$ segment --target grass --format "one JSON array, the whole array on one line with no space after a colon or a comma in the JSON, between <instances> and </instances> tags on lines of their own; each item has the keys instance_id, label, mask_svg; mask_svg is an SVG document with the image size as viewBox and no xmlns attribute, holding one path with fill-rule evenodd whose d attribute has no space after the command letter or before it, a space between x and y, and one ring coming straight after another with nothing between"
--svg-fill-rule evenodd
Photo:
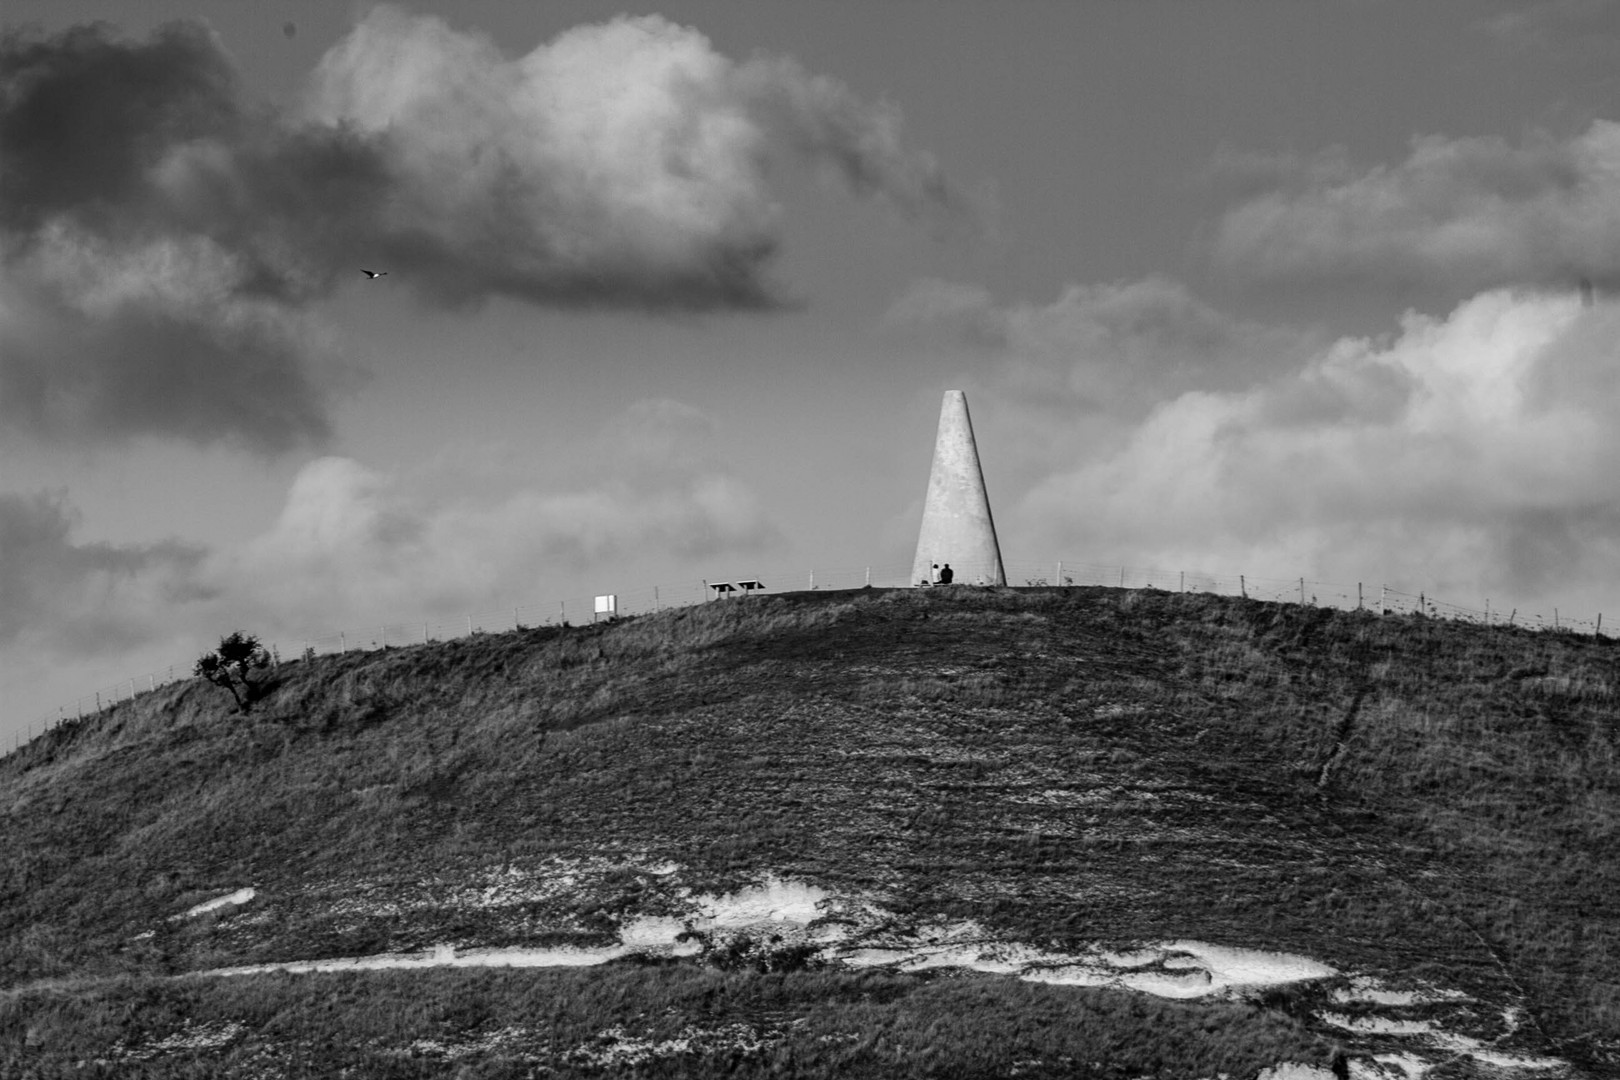
<instances>
[{"instance_id":1,"label":"grass","mask_svg":"<svg viewBox=\"0 0 1620 1080\"><path fill-rule=\"evenodd\" d=\"M866 591L755 597L589 627L537 629L280 665L272 690L244 718L221 690L196 681L163 688L40 738L0 762L0 981L37 1013L40 980L100 978L164 999L152 977L218 966L424 947L608 942L624 914L674 905L673 886L724 893L772 872L879 899L902 920L965 919L1048 948L1186 937L1302 953L1349 970L1430 979L1527 1010L1539 1046L1597 1069L1620 1061L1620 926L1617 828L1620 655L1612 643L1556 634L1148 590L1051 589ZM250 884L260 892L248 911L172 921L189 906ZM479 906L466 898L501 882L545 882L568 869L577 883ZM666 860L683 868L673 879L645 870ZM610 1010L589 1023L629 1022Z\"/></svg>"},{"instance_id":2,"label":"grass","mask_svg":"<svg viewBox=\"0 0 1620 1080\"><path fill-rule=\"evenodd\" d=\"M1094 990L1056 989L996 979L922 978L820 971L772 974L663 964L624 965L593 971L389 973L164 981L133 978L76 989L40 989L0 998L1 1071L9 1075L95 1077L141 1076L233 1078L358 1075L370 1078L581 1076L709 1077L832 1076L853 1078L998 1076L1099 1078L1252 1073L1275 1060L1328 1061L1333 1047L1285 1015L1227 1002L1180 1003Z\"/></svg>"}]
</instances>

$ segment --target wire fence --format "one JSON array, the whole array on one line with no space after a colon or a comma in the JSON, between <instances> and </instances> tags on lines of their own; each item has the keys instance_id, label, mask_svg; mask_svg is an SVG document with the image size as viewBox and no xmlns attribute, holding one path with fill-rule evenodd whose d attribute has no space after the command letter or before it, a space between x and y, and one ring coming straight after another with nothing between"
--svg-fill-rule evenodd
<instances>
[{"instance_id":1,"label":"wire fence","mask_svg":"<svg viewBox=\"0 0 1620 1080\"><path fill-rule=\"evenodd\" d=\"M615 608L607 617L649 614L668 609L745 597L753 590L736 586L751 581L767 592L910 587L911 564L896 564L775 572L763 576L681 582L607 594L583 595L468 612L462 615L376 623L263 643L278 660L417 645L477 634L589 623L605 616L597 611L598 596L613 595ZM1300 578L1265 578L1054 560L1050 563L1005 563L1007 583L1014 587L1097 586L1237 596L1258 600L1402 615L1417 614L1439 619L1604 637L1601 613L1590 619L1571 618L1554 608L1551 615L1493 608L1487 598L1482 608L1473 608L1395 589L1383 584L1321 582ZM15 734L14 747L68 720L82 719L165 685L193 678L193 661L126 678L81 696Z\"/></svg>"}]
</instances>

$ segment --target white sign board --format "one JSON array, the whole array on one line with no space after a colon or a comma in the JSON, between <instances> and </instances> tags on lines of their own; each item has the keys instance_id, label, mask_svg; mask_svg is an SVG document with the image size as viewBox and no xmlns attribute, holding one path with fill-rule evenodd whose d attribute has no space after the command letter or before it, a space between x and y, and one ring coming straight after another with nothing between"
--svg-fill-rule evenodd
<instances>
[{"instance_id":1,"label":"white sign board","mask_svg":"<svg viewBox=\"0 0 1620 1080\"><path fill-rule=\"evenodd\" d=\"M616 594L595 596L594 614L616 614Z\"/></svg>"}]
</instances>

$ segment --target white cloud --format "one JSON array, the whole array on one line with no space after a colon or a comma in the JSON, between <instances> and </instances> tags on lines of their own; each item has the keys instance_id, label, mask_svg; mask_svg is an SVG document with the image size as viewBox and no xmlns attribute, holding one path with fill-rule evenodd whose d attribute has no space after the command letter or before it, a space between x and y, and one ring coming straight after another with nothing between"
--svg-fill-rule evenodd
<instances>
[{"instance_id":1,"label":"white cloud","mask_svg":"<svg viewBox=\"0 0 1620 1080\"><path fill-rule=\"evenodd\" d=\"M766 159L786 151L832 169L858 194L881 197L910 214L947 217L966 210L931 158L901 146L897 111L864 103L834 80L809 75L790 60L761 57L738 63L720 55L702 34L657 16L627 17L571 29L516 60L506 59L486 38L452 29L439 19L376 7L322 61L310 88L308 112L323 125L350 125L387 146L397 182L383 211L379 241L391 260L444 297L466 299L497 292L543 302L691 307L770 305L776 293L762 273L776 246L778 209L765 180Z\"/></svg>"},{"instance_id":2,"label":"white cloud","mask_svg":"<svg viewBox=\"0 0 1620 1080\"><path fill-rule=\"evenodd\" d=\"M1344 339L1292 370L1263 377L1245 389L1188 392L1163 402L1117 446L1080 466L1055 472L1034 486L1010 515L1051 549L1136 565L1242 570L1253 574L1414 583L1462 603L1492 595L1578 604L1620 599L1613 568L1620 549L1620 441L1620 304L1583 308L1575 298L1501 291L1477 296L1443 319L1409 315L1391 342Z\"/></svg>"},{"instance_id":3,"label":"white cloud","mask_svg":"<svg viewBox=\"0 0 1620 1080\"><path fill-rule=\"evenodd\" d=\"M1275 283L1320 282L1339 285L1353 281L1434 285L1458 297L1501 285L1536 284L1572 287L1580 277L1620 287L1620 123L1599 119L1577 136L1561 140L1541 133L1514 144L1496 136L1450 139L1432 135L1415 139L1406 161L1356 172L1337 151L1312 163L1272 164L1281 186L1252 198L1224 214L1214 235L1214 254L1221 268Z\"/></svg>"},{"instance_id":4,"label":"white cloud","mask_svg":"<svg viewBox=\"0 0 1620 1080\"><path fill-rule=\"evenodd\" d=\"M589 454L603 461L590 483L573 490L518 489L492 498L427 497L417 491L411 477L386 474L349 459L333 457L313 461L298 474L276 523L268 532L214 562L209 577L230 584L243 603L287 633L369 619L453 614L529 596L539 580L557 580L637 555L654 554L677 561L763 549L778 538L751 489L706 455L703 444L713 423L700 412L674 402L644 402L605 428L601 445Z\"/></svg>"}]
</instances>

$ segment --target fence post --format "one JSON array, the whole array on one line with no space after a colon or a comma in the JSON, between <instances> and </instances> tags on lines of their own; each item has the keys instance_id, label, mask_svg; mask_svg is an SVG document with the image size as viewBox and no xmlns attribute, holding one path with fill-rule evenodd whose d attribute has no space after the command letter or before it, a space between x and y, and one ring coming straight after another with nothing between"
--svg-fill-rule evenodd
<instances>
[{"instance_id":1,"label":"fence post","mask_svg":"<svg viewBox=\"0 0 1620 1080\"><path fill-rule=\"evenodd\" d=\"M567 621L566 616L566 600L559 600L560 614L560 624L565 626Z\"/></svg>"},{"instance_id":2,"label":"fence post","mask_svg":"<svg viewBox=\"0 0 1620 1080\"><path fill-rule=\"evenodd\" d=\"M1124 589L1125 581L1125 569L1122 565L1120 569L1119 582L1119 587Z\"/></svg>"},{"instance_id":3,"label":"fence post","mask_svg":"<svg viewBox=\"0 0 1620 1080\"><path fill-rule=\"evenodd\" d=\"M1600 611L1597 615L1596 628L1595 636L1601 637L1601 624L1602 614Z\"/></svg>"},{"instance_id":4,"label":"fence post","mask_svg":"<svg viewBox=\"0 0 1620 1080\"><path fill-rule=\"evenodd\" d=\"M1053 582L1054 586L1063 586L1063 580L1062 561L1058 559L1056 566L1056 575Z\"/></svg>"},{"instance_id":5,"label":"fence post","mask_svg":"<svg viewBox=\"0 0 1620 1080\"><path fill-rule=\"evenodd\" d=\"M471 636L473 632L472 621L470 614L465 616L467 629L467 635Z\"/></svg>"},{"instance_id":6,"label":"fence post","mask_svg":"<svg viewBox=\"0 0 1620 1080\"><path fill-rule=\"evenodd\" d=\"M386 624L380 625L379 638L380 645L383 650L387 649L386 636Z\"/></svg>"},{"instance_id":7,"label":"fence post","mask_svg":"<svg viewBox=\"0 0 1620 1080\"><path fill-rule=\"evenodd\" d=\"M1381 584L1380 606L1379 611L1380 616L1384 615L1387 611L1387 584Z\"/></svg>"},{"instance_id":8,"label":"fence post","mask_svg":"<svg viewBox=\"0 0 1620 1080\"><path fill-rule=\"evenodd\" d=\"M519 619L519 606L514 605L513 611L514 615L514 630L521 630L522 628Z\"/></svg>"},{"instance_id":9,"label":"fence post","mask_svg":"<svg viewBox=\"0 0 1620 1080\"><path fill-rule=\"evenodd\" d=\"M149 691L155 691L155 673L149 673Z\"/></svg>"},{"instance_id":10,"label":"fence post","mask_svg":"<svg viewBox=\"0 0 1620 1080\"><path fill-rule=\"evenodd\" d=\"M1489 599L1488 596L1485 600L1485 606L1484 610L1485 618L1485 623L1487 626L1491 625L1491 620L1489 604Z\"/></svg>"},{"instance_id":11,"label":"fence post","mask_svg":"<svg viewBox=\"0 0 1620 1080\"><path fill-rule=\"evenodd\" d=\"M813 591L815 590L815 575L813 569L809 571L808 578L808 590Z\"/></svg>"},{"instance_id":12,"label":"fence post","mask_svg":"<svg viewBox=\"0 0 1620 1080\"><path fill-rule=\"evenodd\" d=\"M96 703L96 711L98 715L102 711L101 696L98 690L95 695Z\"/></svg>"},{"instance_id":13,"label":"fence post","mask_svg":"<svg viewBox=\"0 0 1620 1080\"><path fill-rule=\"evenodd\" d=\"M870 587L871 583L871 569L869 565L865 569L865 583L866 587Z\"/></svg>"},{"instance_id":14,"label":"fence post","mask_svg":"<svg viewBox=\"0 0 1620 1080\"><path fill-rule=\"evenodd\" d=\"M1555 606L1554 611L1554 617L1555 631L1559 630L1559 617L1558 610Z\"/></svg>"},{"instance_id":15,"label":"fence post","mask_svg":"<svg viewBox=\"0 0 1620 1080\"><path fill-rule=\"evenodd\" d=\"M659 587L655 585L654 588L655 614L661 610L660 603Z\"/></svg>"},{"instance_id":16,"label":"fence post","mask_svg":"<svg viewBox=\"0 0 1620 1080\"><path fill-rule=\"evenodd\" d=\"M1240 591L1242 598L1247 599L1246 584L1246 580L1245 576L1240 574Z\"/></svg>"},{"instance_id":17,"label":"fence post","mask_svg":"<svg viewBox=\"0 0 1620 1080\"><path fill-rule=\"evenodd\" d=\"M340 653L346 653L346 632L340 630Z\"/></svg>"},{"instance_id":18,"label":"fence post","mask_svg":"<svg viewBox=\"0 0 1620 1080\"><path fill-rule=\"evenodd\" d=\"M1179 590L1181 593L1185 593L1185 572L1184 570L1180 572L1180 583Z\"/></svg>"},{"instance_id":19,"label":"fence post","mask_svg":"<svg viewBox=\"0 0 1620 1080\"><path fill-rule=\"evenodd\" d=\"M1361 582L1357 582L1358 596L1357 611L1363 610L1363 604L1364 600L1363 595L1363 587Z\"/></svg>"},{"instance_id":20,"label":"fence post","mask_svg":"<svg viewBox=\"0 0 1620 1080\"><path fill-rule=\"evenodd\" d=\"M1299 580L1299 587L1300 603L1304 607L1305 599L1304 580L1302 576Z\"/></svg>"}]
</instances>

